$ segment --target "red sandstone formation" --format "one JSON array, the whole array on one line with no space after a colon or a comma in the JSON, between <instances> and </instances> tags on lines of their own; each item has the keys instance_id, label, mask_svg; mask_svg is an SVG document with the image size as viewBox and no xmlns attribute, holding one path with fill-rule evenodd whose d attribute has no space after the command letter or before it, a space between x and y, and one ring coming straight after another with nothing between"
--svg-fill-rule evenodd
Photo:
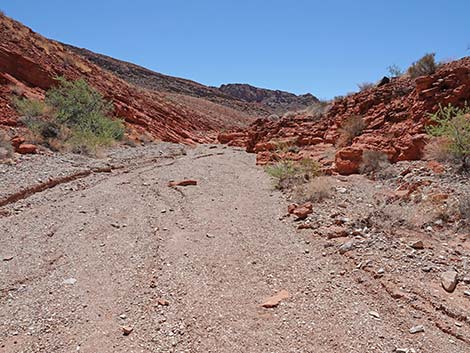
<instances>
[{"instance_id":1,"label":"red sandstone formation","mask_svg":"<svg viewBox=\"0 0 470 353\"><path fill-rule=\"evenodd\" d=\"M245 145L248 151L257 153L257 160L260 165L287 156L285 151L280 154L277 149L281 143L296 146L301 150L297 153L287 153L292 158L300 158L310 156L319 160L326 166L342 174L350 174L358 172L362 159L362 155L365 150L381 151L386 154L391 162L421 159L427 139L424 126L429 122L428 114L437 110L440 104L463 105L470 97L470 56L441 66L435 74L412 79L406 76L394 79L389 83L360 92L334 101L329 109L323 116L312 117L303 113L284 117L280 120L258 119L243 133L241 130L219 134L219 142L231 145ZM363 116L366 127L360 135L354 138L350 144L338 149L334 148L339 138L338 131L345 119L354 115Z\"/></svg>"},{"instance_id":2,"label":"red sandstone formation","mask_svg":"<svg viewBox=\"0 0 470 353\"><path fill-rule=\"evenodd\" d=\"M170 142L195 143L212 141L216 131L226 128L232 128L241 124L221 114L216 118L203 113L195 107L180 102L176 103L159 92L140 88L128 83L109 72L93 64L57 42L44 38L18 22L0 14L0 127L10 126L15 127L21 126L18 115L12 105L11 100L14 95L41 99L48 88L55 84L54 77L63 76L69 79L83 78L102 93L106 98L113 101L116 115L125 119L129 126L138 132L148 131L156 138Z\"/></svg>"}]
</instances>

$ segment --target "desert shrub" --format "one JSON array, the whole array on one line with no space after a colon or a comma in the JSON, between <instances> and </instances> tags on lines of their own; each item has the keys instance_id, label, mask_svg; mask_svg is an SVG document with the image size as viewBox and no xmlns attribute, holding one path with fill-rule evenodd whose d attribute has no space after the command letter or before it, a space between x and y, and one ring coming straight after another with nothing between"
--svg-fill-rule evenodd
<instances>
[{"instance_id":1,"label":"desert shrub","mask_svg":"<svg viewBox=\"0 0 470 353\"><path fill-rule=\"evenodd\" d=\"M358 87L361 92L369 89L375 87L375 84L370 82L365 82L357 84Z\"/></svg>"},{"instance_id":2,"label":"desert shrub","mask_svg":"<svg viewBox=\"0 0 470 353\"><path fill-rule=\"evenodd\" d=\"M13 154L13 148L11 144L10 140L8 136L5 132L1 131L0 132L0 161L10 158Z\"/></svg>"},{"instance_id":3,"label":"desert shrub","mask_svg":"<svg viewBox=\"0 0 470 353\"><path fill-rule=\"evenodd\" d=\"M415 62L409 67L407 71L409 75L413 78L419 77L420 76L433 74L437 69L438 66L435 61L435 53L427 53L422 58Z\"/></svg>"},{"instance_id":4,"label":"desert shrub","mask_svg":"<svg viewBox=\"0 0 470 353\"><path fill-rule=\"evenodd\" d=\"M364 120L362 116L356 116L350 116L344 120L341 126L338 130L339 136L337 143L337 147L343 147L350 144L354 138L360 135L363 131L366 126Z\"/></svg>"},{"instance_id":5,"label":"desert shrub","mask_svg":"<svg viewBox=\"0 0 470 353\"><path fill-rule=\"evenodd\" d=\"M447 152L449 155L462 163L462 169L468 170L470 167L470 108L467 104L462 108L455 107L449 104L447 107L440 106L437 112L430 115L430 118L432 123L426 127L427 132L432 136L442 138L438 141L443 141L442 147L442 153Z\"/></svg>"},{"instance_id":6,"label":"desert shrub","mask_svg":"<svg viewBox=\"0 0 470 353\"><path fill-rule=\"evenodd\" d=\"M360 173L368 173L377 171L381 170L385 168L390 164L388 158L386 154L380 151L370 150L364 150L362 156L362 161L360 167Z\"/></svg>"},{"instance_id":7,"label":"desert shrub","mask_svg":"<svg viewBox=\"0 0 470 353\"><path fill-rule=\"evenodd\" d=\"M298 202L303 203L308 201L315 202L320 202L327 198L331 197L333 188L333 181L331 177L327 176L320 176L311 180L307 183L299 186L295 188L293 195L294 199Z\"/></svg>"},{"instance_id":8,"label":"desert shrub","mask_svg":"<svg viewBox=\"0 0 470 353\"><path fill-rule=\"evenodd\" d=\"M319 101L307 107L304 111L307 116L312 117L320 117L324 114L327 109L329 105L329 102L322 100Z\"/></svg>"},{"instance_id":9,"label":"desert shrub","mask_svg":"<svg viewBox=\"0 0 470 353\"><path fill-rule=\"evenodd\" d=\"M312 179L320 174L320 167L319 163L311 159L305 158L299 161L282 160L273 165L267 166L265 170L271 176L276 179L276 188L282 190L287 189L291 189L307 181Z\"/></svg>"},{"instance_id":10,"label":"desert shrub","mask_svg":"<svg viewBox=\"0 0 470 353\"><path fill-rule=\"evenodd\" d=\"M55 150L68 146L75 152L79 153L96 154L99 147L109 145L123 138L125 131L123 121L109 118L112 108L112 104L104 99L100 93L88 85L85 80L68 81L63 78L58 78L58 85L47 91L45 102L34 100L14 98L14 103L19 113L23 115L22 121L30 130L36 142L41 143Z\"/></svg>"},{"instance_id":11,"label":"desert shrub","mask_svg":"<svg viewBox=\"0 0 470 353\"><path fill-rule=\"evenodd\" d=\"M403 75L404 73L402 69L397 65L394 64L389 66L388 65L387 69L390 76L390 77L394 78L395 77L399 77Z\"/></svg>"},{"instance_id":12,"label":"desert shrub","mask_svg":"<svg viewBox=\"0 0 470 353\"><path fill-rule=\"evenodd\" d=\"M47 107L45 103L39 100L34 99L20 98L15 97L13 100L13 104L20 115L26 118L35 118L44 116L47 112Z\"/></svg>"},{"instance_id":13,"label":"desert shrub","mask_svg":"<svg viewBox=\"0 0 470 353\"><path fill-rule=\"evenodd\" d=\"M442 137L433 137L426 145L424 149L424 155L427 160L434 160L442 162L450 162L455 161L455 157L450 153L450 142L448 138Z\"/></svg>"}]
</instances>

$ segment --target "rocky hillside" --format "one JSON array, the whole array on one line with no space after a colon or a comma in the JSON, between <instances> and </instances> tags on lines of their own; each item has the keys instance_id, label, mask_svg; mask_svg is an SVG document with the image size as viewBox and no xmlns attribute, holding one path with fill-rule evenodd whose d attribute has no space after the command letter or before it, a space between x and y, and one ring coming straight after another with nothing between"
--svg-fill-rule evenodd
<instances>
[{"instance_id":1,"label":"rocky hillside","mask_svg":"<svg viewBox=\"0 0 470 353\"><path fill-rule=\"evenodd\" d=\"M167 141L188 143L210 141L213 134L218 130L243 125L253 120L251 116L238 110L220 106L206 100L176 99L156 91L143 89L121 79L115 75L78 55L60 43L45 38L20 23L1 14L0 19L0 126L20 127L19 118L11 103L11 99L15 95L42 99L46 90L56 83L54 77L63 76L69 79L83 78L91 85L102 93L108 99L113 101L116 115L121 117L136 131L148 131L157 138Z\"/></svg>"},{"instance_id":2,"label":"rocky hillside","mask_svg":"<svg viewBox=\"0 0 470 353\"><path fill-rule=\"evenodd\" d=\"M282 114L288 111L304 109L319 101L312 94L298 95L287 92L254 87L247 84L225 84L218 88L206 86L193 81L181 78L165 75L131 63L123 61L85 49L63 44L67 48L91 62L111 72L126 81L141 87L171 94L175 94L204 99L212 102L257 116L264 116L275 113Z\"/></svg>"},{"instance_id":3,"label":"rocky hillside","mask_svg":"<svg viewBox=\"0 0 470 353\"><path fill-rule=\"evenodd\" d=\"M281 114L290 111L302 110L318 102L319 100L311 94L297 95L285 91L265 89L256 87L246 84L226 84L219 87L223 93L247 102L253 102L262 104L270 109L275 113Z\"/></svg>"},{"instance_id":4,"label":"rocky hillside","mask_svg":"<svg viewBox=\"0 0 470 353\"><path fill-rule=\"evenodd\" d=\"M120 60L82 48L78 48L70 45L63 44L65 47L89 61L106 70L114 74L124 80L137 86L162 92L172 94L183 95L191 97L200 98L256 116L270 114L271 110L261 104L247 104L247 102L237 97L233 97L214 87L209 87L193 81L181 78L165 75L148 69L138 65Z\"/></svg>"},{"instance_id":5,"label":"rocky hillside","mask_svg":"<svg viewBox=\"0 0 470 353\"><path fill-rule=\"evenodd\" d=\"M428 113L435 112L440 104L462 105L470 99L470 56L459 60L443 65L432 75L412 79L406 76L394 79L390 82L334 101L324 114L311 114L303 113L286 116L279 120L259 119L246 130L238 130L218 135L220 142L246 146L248 151L258 153L258 163L263 164L279 158L279 144L286 144L295 146L299 149L298 153L289 152L293 158L301 158L305 156L314 156L328 169L344 174L357 173L363 160L363 151L377 151L385 154L391 162L421 159L427 139L424 128L428 120ZM362 118L364 125L359 133L345 144L338 144L341 129L349 118L354 116Z\"/></svg>"}]
</instances>

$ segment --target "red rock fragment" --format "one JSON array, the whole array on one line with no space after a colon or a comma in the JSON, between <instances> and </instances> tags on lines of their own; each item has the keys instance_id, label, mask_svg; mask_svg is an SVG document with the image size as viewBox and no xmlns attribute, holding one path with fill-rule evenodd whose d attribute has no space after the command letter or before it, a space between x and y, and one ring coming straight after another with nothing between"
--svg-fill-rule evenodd
<instances>
[{"instance_id":1,"label":"red rock fragment","mask_svg":"<svg viewBox=\"0 0 470 353\"><path fill-rule=\"evenodd\" d=\"M196 180L192 180L188 179L189 180L183 180L178 182L174 182L174 181L168 183L169 188L170 187L183 186L197 185L197 181Z\"/></svg>"},{"instance_id":2,"label":"red rock fragment","mask_svg":"<svg viewBox=\"0 0 470 353\"><path fill-rule=\"evenodd\" d=\"M26 144L24 143L20 145L15 149L17 153L24 154L32 154L37 152L37 146L32 144Z\"/></svg>"},{"instance_id":3,"label":"red rock fragment","mask_svg":"<svg viewBox=\"0 0 470 353\"><path fill-rule=\"evenodd\" d=\"M261 305L262 307L267 308L272 308L277 307L280 303L282 301L289 298L289 294L287 290L281 290L276 294L272 296L265 299Z\"/></svg>"}]
</instances>

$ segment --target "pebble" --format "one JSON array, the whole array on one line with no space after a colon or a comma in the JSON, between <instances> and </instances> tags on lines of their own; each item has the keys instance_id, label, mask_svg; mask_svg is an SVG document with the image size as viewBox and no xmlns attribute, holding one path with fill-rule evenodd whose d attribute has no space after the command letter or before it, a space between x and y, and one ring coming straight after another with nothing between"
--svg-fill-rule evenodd
<instances>
[{"instance_id":1,"label":"pebble","mask_svg":"<svg viewBox=\"0 0 470 353\"><path fill-rule=\"evenodd\" d=\"M419 332L424 332L425 330L424 326L422 325L419 325L415 326L411 328L410 328L409 332L412 334L421 333Z\"/></svg>"},{"instance_id":2,"label":"pebble","mask_svg":"<svg viewBox=\"0 0 470 353\"><path fill-rule=\"evenodd\" d=\"M78 281L74 278L67 278L69 279L65 279L63 282L63 284L69 285L73 285Z\"/></svg>"},{"instance_id":3,"label":"pebble","mask_svg":"<svg viewBox=\"0 0 470 353\"><path fill-rule=\"evenodd\" d=\"M420 250L424 249L424 244L422 240L417 240L419 241L416 241L410 244L410 246L414 249Z\"/></svg>"},{"instance_id":4,"label":"pebble","mask_svg":"<svg viewBox=\"0 0 470 353\"><path fill-rule=\"evenodd\" d=\"M133 327L128 326L124 326L121 328L124 335L126 336L130 334L133 330Z\"/></svg>"},{"instance_id":5,"label":"pebble","mask_svg":"<svg viewBox=\"0 0 470 353\"><path fill-rule=\"evenodd\" d=\"M344 254L349 251L354 249L354 242L350 241L343 244L339 247L339 252L340 254Z\"/></svg>"}]
</instances>

